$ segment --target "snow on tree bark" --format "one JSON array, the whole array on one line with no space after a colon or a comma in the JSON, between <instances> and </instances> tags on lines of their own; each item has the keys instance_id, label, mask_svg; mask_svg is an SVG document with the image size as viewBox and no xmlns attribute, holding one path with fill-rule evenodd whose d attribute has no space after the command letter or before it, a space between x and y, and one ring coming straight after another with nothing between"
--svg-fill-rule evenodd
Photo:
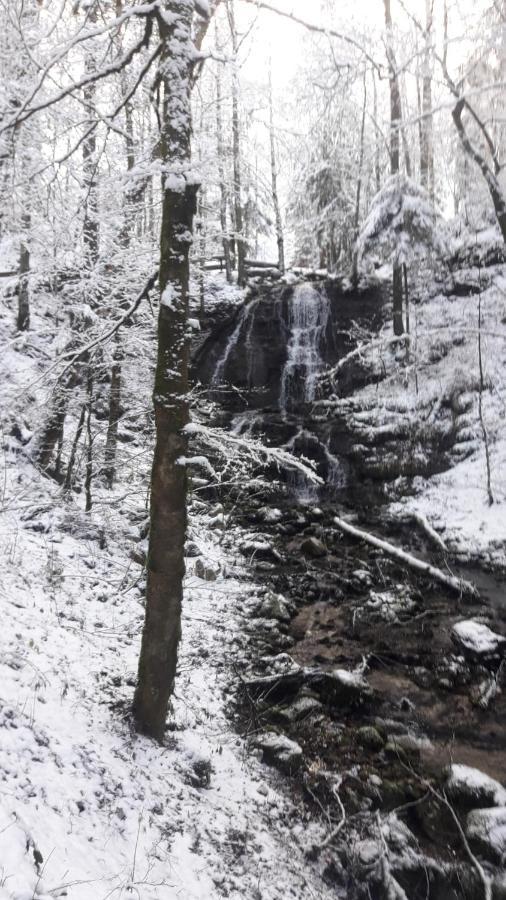
<instances>
[{"instance_id":1,"label":"snow on tree bark","mask_svg":"<svg viewBox=\"0 0 506 900\"><path fill-rule=\"evenodd\" d=\"M160 13L159 26L162 48L160 79L163 92L160 146L161 150L163 189L159 281L161 298L158 322L158 351L154 391L154 402L156 438L151 480L150 530L147 569L146 611L133 711L137 729L159 741L163 739L169 698L173 688L181 629L181 612L183 589L187 486L186 467L178 462L186 456L187 438L184 430L189 420L188 395L189 340L188 323L189 256L198 185L192 177L190 165L191 121L190 99L193 49L191 34L194 0L167 0Z\"/></svg>"}]
</instances>

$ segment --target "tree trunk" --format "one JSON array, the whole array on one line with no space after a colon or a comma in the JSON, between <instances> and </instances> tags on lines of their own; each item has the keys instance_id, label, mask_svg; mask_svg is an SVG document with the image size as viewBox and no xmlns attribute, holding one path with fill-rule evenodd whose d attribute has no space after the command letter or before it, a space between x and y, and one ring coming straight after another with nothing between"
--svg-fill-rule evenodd
<instances>
[{"instance_id":1,"label":"tree trunk","mask_svg":"<svg viewBox=\"0 0 506 900\"><path fill-rule=\"evenodd\" d=\"M108 424L104 456L104 475L107 486L111 489L114 482L118 432L118 424L121 417L121 366L123 355L118 331L115 338L115 347L111 372L111 381L109 399L109 407Z\"/></svg>"},{"instance_id":2,"label":"tree trunk","mask_svg":"<svg viewBox=\"0 0 506 900\"><path fill-rule=\"evenodd\" d=\"M383 0L385 17L386 33L386 51L389 73L390 105L390 155L391 173L394 174L398 173L400 168L400 131L402 114L400 89L399 84L395 55L393 47L393 31L391 13L390 0Z\"/></svg>"},{"instance_id":3,"label":"tree trunk","mask_svg":"<svg viewBox=\"0 0 506 900\"><path fill-rule=\"evenodd\" d=\"M246 243L244 237L244 221L242 203L241 143L240 137L239 103L239 84L237 64L238 44L233 0L227 0L227 10L232 40L233 58L232 83L232 125L233 147L234 196L236 243L237 271L237 282L242 285L246 279L246 268L245 264L246 254Z\"/></svg>"},{"instance_id":4,"label":"tree trunk","mask_svg":"<svg viewBox=\"0 0 506 900\"><path fill-rule=\"evenodd\" d=\"M86 136L82 145L83 169L83 179L85 192L84 205L83 239L86 262L89 267L93 267L98 259L99 239L98 205L96 176L97 172L96 145L96 130L92 129ZM92 81L83 88L84 104L89 116L89 121L85 124L88 130L96 122L95 106L96 84ZM89 51L86 55L85 62L85 75L93 74L96 70L96 60L93 52ZM88 20L93 25L97 20L97 11L94 5L89 9Z\"/></svg>"},{"instance_id":5,"label":"tree trunk","mask_svg":"<svg viewBox=\"0 0 506 900\"><path fill-rule=\"evenodd\" d=\"M434 174L432 96L432 79L431 68L432 46L432 7L431 0L425 0L426 14L424 37L424 49L422 63L422 96L421 100L422 112L420 123L420 177L422 186L428 191L432 199L434 199Z\"/></svg>"},{"instance_id":6,"label":"tree trunk","mask_svg":"<svg viewBox=\"0 0 506 900\"><path fill-rule=\"evenodd\" d=\"M403 286L402 267L399 263L395 263L393 269L393 326L394 334L398 336L404 334L403 313Z\"/></svg>"},{"instance_id":7,"label":"tree trunk","mask_svg":"<svg viewBox=\"0 0 506 900\"><path fill-rule=\"evenodd\" d=\"M270 144L271 168L271 178L272 196L275 218L276 236L278 252L278 268L283 274L285 271L284 239L281 212L279 201L277 178L277 170L273 108L272 77L271 68L269 65L269 122Z\"/></svg>"},{"instance_id":8,"label":"tree trunk","mask_svg":"<svg viewBox=\"0 0 506 900\"><path fill-rule=\"evenodd\" d=\"M387 30L386 48L389 71L390 103L390 161L392 174L398 174L400 166L400 136L401 114L401 100L393 43L392 23L390 5L390 0L383 0L384 4L386 32ZM402 268L399 263L394 262L393 269L393 326L394 334L399 336L404 333L403 314L403 299Z\"/></svg>"},{"instance_id":9,"label":"tree trunk","mask_svg":"<svg viewBox=\"0 0 506 900\"><path fill-rule=\"evenodd\" d=\"M190 93L193 47L191 35L193 4L182 0L166 0L164 7L165 16L158 19L162 49L159 75L163 94L161 117L161 156L164 173L160 249L160 305L158 323L158 349L154 391L155 429L155 447L151 480L150 530L147 569L146 611L133 711L137 729L159 741L163 740L169 699L174 684L180 635L184 569L184 547L186 528L187 475L185 465L179 462L187 453L186 426L189 420L188 391L189 344L188 327L189 255L197 188L190 169L191 113Z\"/></svg>"},{"instance_id":10,"label":"tree trunk","mask_svg":"<svg viewBox=\"0 0 506 900\"><path fill-rule=\"evenodd\" d=\"M31 218L29 212L22 215L23 231L23 235L20 246L19 267L18 304L17 320L16 324L19 331L23 331L28 330L30 321L29 281L28 276L30 265L29 233L31 222Z\"/></svg>"},{"instance_id":11,"label":"tree trunk","mask_svg":"<svg viewBox=\"0 0 506 900\"><path fill-rule=\"evenodd\" d=\"M461 97L452 111L452 117L463 147L468 156L478 165L487 184L503 239L506 244L506 200L499 179L500 166L494 156L496 172L492 170L484 157L471 142L466 131L462 121L462 112L467 105L465 100Z\"/></svg>"},{"instance_id":12,"label":"tree trunk","mask_svg":"<svg viewBox=\"0 0 506 900\"><path fill-rule=\"evenodd\" d=\"M218 63L216 70L216 133L219 187L220 187L220 223L222 235L222 241L225 264L226 278L228 283L232 283L232 270L230 244L230 240L227 225L227 191L225 177L225 168L224 163L225 153L223 137L222 108L221 63ZM215 35L215 39L217 50L219 50L218 33L218 26L216 23Z\"/></svg>"}]
</instances>

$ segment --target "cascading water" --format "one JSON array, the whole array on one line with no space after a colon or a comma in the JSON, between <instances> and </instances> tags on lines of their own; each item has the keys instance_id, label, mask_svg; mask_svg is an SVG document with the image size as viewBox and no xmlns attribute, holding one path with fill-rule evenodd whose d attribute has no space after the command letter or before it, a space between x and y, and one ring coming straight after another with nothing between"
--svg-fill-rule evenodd
<instances>
[{"instance_id":1,"label":"cascading water","mask_svg":"<svg viewBox=\"0 0 506 900\"><path fill-rule=\"evenodd\" d=\"M226 369L229 360L236 349L243 333L245 334L244 344L246 348L247 364L247 385L251 386L251 372L254 353L252 345L252 330L254 323L254 316L256 303L254 301L242 307L235 326L229 338L222 355L218 361L212 379L212 384L217 385L221 384L225 381Z\"/></svg>"},{"instance_id":2,"label":"cascading water","mask_svg":"<svg viewBox=\"0 0 506 900\"><path fill-rule=\"evenodd\" d=\"M310 402L315 398L317 376L324 364L322 353L330 312L330 303L326 292L317 290L311 284L303 283L296 286L288 306L288 315L289 339L287 349L287 359L282 373L279 404L283 414L295 409L301 404Z\"/></svg>"}]
</instances>

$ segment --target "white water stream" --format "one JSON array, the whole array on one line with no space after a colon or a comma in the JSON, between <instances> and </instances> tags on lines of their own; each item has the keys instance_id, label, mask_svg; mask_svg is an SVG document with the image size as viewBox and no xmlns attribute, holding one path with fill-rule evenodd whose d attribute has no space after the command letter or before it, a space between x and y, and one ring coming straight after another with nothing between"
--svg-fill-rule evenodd
<instances>
[{"instance_id":1,"label":"white water stream","mask_svg":"<svg viewBox=\"0 0 506 900\"><path fill-rule=\"evenodd\" d=\"M287 358L282 375L279 404L284 414L301 403L311 402L315 398L317 376L324 364L322 353L330 312L329 299L325 291L318 291L311 284L304 283L297 285L288 306L288 324L290 332L287 348Z\"/></svg>"}]
</instances>

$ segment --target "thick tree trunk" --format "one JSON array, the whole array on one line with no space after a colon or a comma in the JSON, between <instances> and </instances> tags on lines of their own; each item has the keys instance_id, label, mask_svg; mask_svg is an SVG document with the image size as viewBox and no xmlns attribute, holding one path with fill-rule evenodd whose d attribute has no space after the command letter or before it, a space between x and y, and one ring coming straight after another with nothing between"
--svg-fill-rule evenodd
<instances>
[{"instance_id":1,"label":"thick tree trunk","mask_svg":"<svg viewBox=\"0 0 506 900\"><path fill-rule=\"evenodd\" d=\"M147 571L146 612L133 712L137 730L159 740L163 740L169 698L172 691L176 672L178 643L180 638L186 525L187 476L183 459L188 449L185 428L189 420L188 393L189 340L188 320L189 254L197 188L190 171L192 42L191 35L193 4L187 0L166 0L164 11L169 14L158 21L163 46L160 73L163 93L161 143L161 155L164 174L159 278L161 297L158 324L158 351L154 393L156 439L151 481L151 515Z\"/></svg>"}]
</instances>

